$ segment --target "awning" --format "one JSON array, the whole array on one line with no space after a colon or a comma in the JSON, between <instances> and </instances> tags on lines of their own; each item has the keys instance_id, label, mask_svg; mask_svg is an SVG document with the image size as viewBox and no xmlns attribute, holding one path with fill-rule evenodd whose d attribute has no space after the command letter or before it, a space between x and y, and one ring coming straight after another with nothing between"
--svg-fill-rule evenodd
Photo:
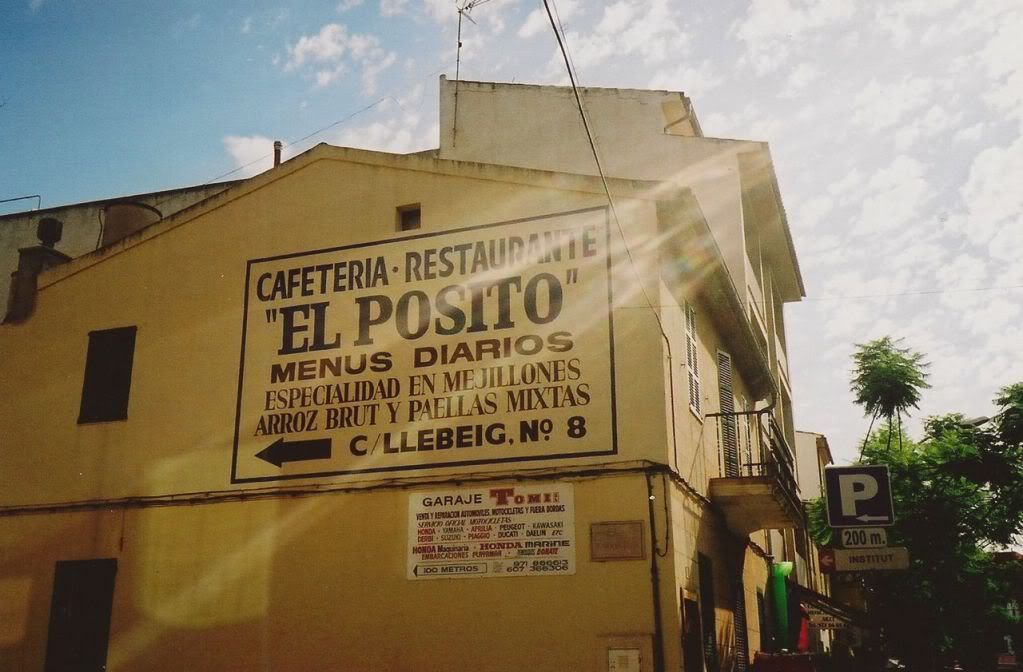
<instances>
[{"instance_id":1,"label":"awning","mask_svg":"<svg viewBox=\"0 0 1023 672\"><path fill-rule=\"evenodd\" d=\"M868 627L869 623L867 614L806 587L795 583L789 583L792 597L807 606L812 606L847 623L861 627Z\"/></svg>"}]
</instances>

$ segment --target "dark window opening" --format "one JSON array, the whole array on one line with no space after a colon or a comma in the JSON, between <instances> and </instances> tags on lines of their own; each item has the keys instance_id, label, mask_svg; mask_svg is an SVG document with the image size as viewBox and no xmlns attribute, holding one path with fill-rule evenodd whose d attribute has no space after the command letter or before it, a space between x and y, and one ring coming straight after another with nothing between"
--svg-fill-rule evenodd
<instances>
[{"instance_id":1,"label":"dark window opening","mask_svg":"<svg viewBox=\"0 0 1023 672\"><path fill-rule=\"evenodd\" d=\"M700 671L704 670L703 639L698 602L683 597L683 633L682 642L684 669Z\"/></svg>"},{"instance_id":2,"label":"dark window opening","mask_svg":"<svg viewBox=\"0 0 1023 672\"><path fill-rule=\"evenodd\" d=\"M98 559L99 560L63 561L56 563L45 664L45 672L99 672L106 669L106 664L114 585L117 563L116 559Z\"/></svg>"},{"instance_id":3,"label":"dark window opening","mask_svg":"<svg viewBox=\"0 0 1023 672\"><path fill-rule=\"evenodd\" d=\"M419 204L411 204L413 205L402 206L397 208L398 218L398 227L400 231L407 231L421 228L421 208Z\"/></svg>"},{"instance_id":4,"label":"dark window opening","mask_svg":"<svg viewBox=\"0 0 1023 672\"><path fill-rule=\"evenodd\" d=\"M79 424L127 419L127 414L137 327L132 326L113 329L90 332L79 418Z\"/></svg>"}]
</instances>

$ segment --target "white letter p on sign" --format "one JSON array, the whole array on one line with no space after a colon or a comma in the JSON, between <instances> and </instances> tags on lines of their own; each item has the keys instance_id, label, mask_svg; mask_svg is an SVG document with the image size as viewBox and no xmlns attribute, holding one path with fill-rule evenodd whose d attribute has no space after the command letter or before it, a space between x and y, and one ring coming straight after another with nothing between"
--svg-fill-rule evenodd
<instances>
[{"instance_id":1,"label":"white letter p on sign","mask_svg":"<svg viewBox=\"0 0 1023 672\"><path fill-rule=\"evenodd\" d=\"M839 477L839 483L841 498L842 516L857 516L857 502L873 498L878 492L878 484L875 478L866 474L844 474Z\"/></svg>"}]
</instances>

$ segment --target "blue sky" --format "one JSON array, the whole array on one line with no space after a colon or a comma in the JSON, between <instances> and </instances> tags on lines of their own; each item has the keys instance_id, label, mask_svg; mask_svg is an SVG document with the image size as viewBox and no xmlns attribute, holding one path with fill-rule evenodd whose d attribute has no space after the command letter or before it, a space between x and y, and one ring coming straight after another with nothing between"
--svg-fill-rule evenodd
<instances>
[{"instance_id":1,"label":"blue sky","mask_svg":"<svg viewBox=\"0 0 1023 672\"><path fill-rule=\"evenodd\" d=\"M580 80L583 85L673 89L689 93L707 135L769 140L809 295L804 303L786 308L797 426L828 434L839 458L850 458L867 422L852 405L846 382L853 344L889 333L929 356L932 384L916 417L951 410L988 415L996 387L1023 379L1023 188L1023 5L1017 0L893 0L883 3L848 0L773 0L702 3L661 0L556 0ZM342 122L286 150L288 155L320 141L401 152L437 146L437 77L455 74L455 0L336 0L329 2L98 2L83 0L8 0L0 11L0 157L0 198L41 192L44 206L203 183L244 165L232 178L267 168L273 138L291 141ZM462 76L471 79L564 84L567 78L538 0L490 0L477 6L463 32Z\"/></svg>"}]
</instances>

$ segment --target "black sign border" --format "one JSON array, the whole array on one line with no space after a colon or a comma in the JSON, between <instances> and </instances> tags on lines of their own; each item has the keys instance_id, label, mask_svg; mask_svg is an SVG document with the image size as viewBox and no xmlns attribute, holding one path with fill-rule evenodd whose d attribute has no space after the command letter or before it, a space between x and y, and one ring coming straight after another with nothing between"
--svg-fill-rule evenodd
<instances>
[{"instance_id":1,"label":"black sign border","mask_svg":"<svg viewBox=\"0 0 1023 672\"><path fill-rule=\"evenodd\" d=\"M613 311L613 289L610 220L610 206L598 206L461 228L427 232L413 235L252 259L247 261L243 294L243 309L241 329L241 344L235 426L230 479L231 484L266 482L351 475L448 468L449 467L595 457L618 454L615 353ZM240 432L240 426L251 271L254 264L332 252L336 252L478 230L600 211L604 211L605 243L608 300L608 325L610 368L611 450L454 461L419 465L404 465L277 475L273 476L241 477L237 476Z\"/></svg>"},{"instance_id":2,"label":"black sign border","mask_svg":"<svg viewBox=\"0 0 1023 672\"><path fill-rule=\"evenodd\" d=\"M892 490L890 468L888 464L877 464L873 465L826 465L825 470L824 486L825 504L829 527L840 530L844 529L877 527L886 528L895 526L896 520L893 494ZM889 509L891 516L889 522L882 522L872 521L868 522L858 521L854 523L844 523L840 521L836 524L832 522L831 509L831 501L828 495L828 482L826 474L830 471L834 473L843 471L852 472L857 470L864 471L867 469L884 469L888 483ZM856 549L860 550L870 550L868 549Z\"/></svg>"}]
</instances>

